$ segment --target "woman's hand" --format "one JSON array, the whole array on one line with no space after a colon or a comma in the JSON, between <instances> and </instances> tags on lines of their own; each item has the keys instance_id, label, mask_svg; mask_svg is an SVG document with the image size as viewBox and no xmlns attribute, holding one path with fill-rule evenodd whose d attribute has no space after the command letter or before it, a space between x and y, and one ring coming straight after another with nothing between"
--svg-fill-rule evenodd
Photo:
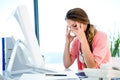
<instances>
[{"instance_id":1,"label":"woman's hand","mask_svg":"<svg viewBox=\"0 0 120 80\"><path fill-rule=\"evenodd\" d=\"M81 42L84 41L85 37L86 38L84 29L84 25L77 22L76 21L76 26L75 27L71 27L71 30L74 34L75 32L75 34L79 39Z\"/></svg>"},{"instance_id":2,"label":"woman's hand","mask_svg":"<svg viewBox=\"0 0 120 80\"><path fill-rule=\"evenodd\" d=\"M66 41L69 43L72 41L75 36L71 36L70 32L71 34L71 30L67 25L66 32Z\"/></svg>"}]
</instances>

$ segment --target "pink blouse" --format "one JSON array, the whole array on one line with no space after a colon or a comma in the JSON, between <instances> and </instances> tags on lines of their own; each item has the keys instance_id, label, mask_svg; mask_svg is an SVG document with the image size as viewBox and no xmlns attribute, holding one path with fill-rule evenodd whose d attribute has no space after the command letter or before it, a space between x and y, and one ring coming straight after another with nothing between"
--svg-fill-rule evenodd
<instances>
[{"instance_id":1,"label":"pink blouse","mask_svg":"<svg viewBox=\"0 0 120 80\"><path fill-rule=\"evenodd\" d=\"M97 69L98 68L100 67L100 64L108 63L110 60L111 54L109 46L109 42L107 36L107 34L103 32L99 31L97 31L97 32L93 39L92 44L92 50L93 52L92 53L94 54L94 58L98 65ZM82 70L83 69L83 65L81 61L80 63L79 56L80 46L80 42L77 37L75 38L74 39L71 44L70 47L70 54L71 56L74 60L77 59L78 66L78 70Z\"/></svg>"}]
</instances>

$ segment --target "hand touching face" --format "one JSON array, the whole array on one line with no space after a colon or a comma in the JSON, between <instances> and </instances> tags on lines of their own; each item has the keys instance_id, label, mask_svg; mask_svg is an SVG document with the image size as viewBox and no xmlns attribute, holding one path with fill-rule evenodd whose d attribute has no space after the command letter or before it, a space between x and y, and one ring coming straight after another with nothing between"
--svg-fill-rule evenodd
<instances>
[{"instance_id":1,"label":"hand touching face","mask_svg":"<svg viewBox=\"0 0 120 80\"><path fill-rule=\"evenodd\" d=\"M71 30L67 25L66 30L66 37L67 41L71 42L75 36L75 34L71 34L72 31Z\"/></svg>"},{"instance_id":2,"label":"hand touching face","mask_svg":"<svg viewBox=\"0 0 120 80\"><path fill-rule=\"evenodd\" d=\"M87 25L84 24L76 21L68 20L67 21L68 25L70 29L70 32L73 32L75 35L76 36L80 39L80 41L84 39L85 37L85 30L87 26Z\"/></svg>"}]
</instances>

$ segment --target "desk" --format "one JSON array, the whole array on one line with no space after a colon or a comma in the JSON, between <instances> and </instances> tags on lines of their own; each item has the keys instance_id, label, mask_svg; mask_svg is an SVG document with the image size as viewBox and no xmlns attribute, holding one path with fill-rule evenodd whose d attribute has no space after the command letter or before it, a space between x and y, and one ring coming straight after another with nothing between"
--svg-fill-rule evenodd
<instances>
[{"instance_id":1,"label":"desk","mask_svg":"<svg viewBox=\"0 0 120 80\"><path fill-rule=\"evenodd\" d=\"M26 73L21 76L19 78L11 79L8 80L120 80L120 71L114 70L109 70L95 69L88 69L90 68L86 69L83 70L88 77L88 78L79 79L79 77L75 75L76 74L72 71L64 71L56 73L54 74L67 74L67 76L46 76L45 74L35 73ZM110 79L112 78L119 78L117 79Z\"/></svg>"}]
</instances>

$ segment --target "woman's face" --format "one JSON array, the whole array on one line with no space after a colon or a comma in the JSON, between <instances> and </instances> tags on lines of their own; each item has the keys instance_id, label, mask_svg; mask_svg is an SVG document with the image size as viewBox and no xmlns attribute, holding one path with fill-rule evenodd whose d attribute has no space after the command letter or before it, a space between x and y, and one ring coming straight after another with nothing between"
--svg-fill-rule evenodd
<instances>
[{"instance_id":1,"label":"woman's face","mask_svg":"<svg viewBox=\"0 0 120 80\"><path fill-rule=\"evenodd\" d=\"M67 21L67 25L70 29L72 27L78 29L76 28L77 26L78 23L80 28L81 26L85 29L83 30L86 31L87 25L76 21L74 21L70 19L68 19Z\"/></svg>"}]
</instances>

